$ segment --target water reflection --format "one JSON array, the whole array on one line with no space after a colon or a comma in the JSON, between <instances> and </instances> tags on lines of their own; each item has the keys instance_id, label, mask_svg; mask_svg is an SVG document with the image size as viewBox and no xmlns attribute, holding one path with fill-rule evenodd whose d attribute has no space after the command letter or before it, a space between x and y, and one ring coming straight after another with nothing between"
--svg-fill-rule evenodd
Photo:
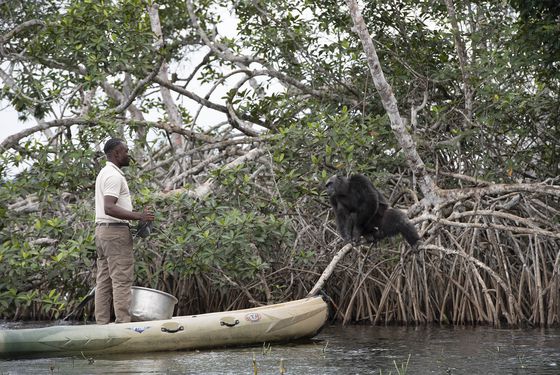
<instances>
[{"instance_id":1,"label":"water reflection","mask_svg":"<svg viewBox=\"0 0 560 375\"><path fill-rule=\"evenodd\" d=\"M89 358L82 357L62 358L24 359L0 362L0 374L200 374L254 374L254 359L259 374L280 374L281 363L287 374L398 374L397 369L407 368L406 374L560 374L560 329L507 330L484 327L413 327L331 326L326 328L312 341L281 345L273 344L269 347L234 348L229 349L121 355Z\"/></svg>"}]
</instances>

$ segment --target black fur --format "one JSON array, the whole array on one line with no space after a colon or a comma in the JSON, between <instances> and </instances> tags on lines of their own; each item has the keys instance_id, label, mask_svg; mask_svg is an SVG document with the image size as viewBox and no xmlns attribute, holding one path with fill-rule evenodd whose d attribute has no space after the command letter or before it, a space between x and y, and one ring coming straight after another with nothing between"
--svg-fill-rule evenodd
<instances>
[{"instance_id":1,"label":"black fur","mask_svg":"<svg viewBox=\"0 0 560 375\"><path fill-rule=\"evenodd\" d=\"M383 196L364 175L356 174L347 178L340 176L332 176L327 182L326 187L330 202L335 213L338 232L346 241L350 240L358 242L362 236L369 241L375 241L401 233L410 245L414 246L420 238L414 226L401 210L390 208Z\"/></svg>"},{"instance_id":2,"label":"black fur","mask_svg":"<svg viewBox=\"0 0 560 375\"><path fill-rule=\"evenodd\" d=\"M335 212L337 228L341 236L346 240L351 240L358 241L367 229L375 226L382 221L375 216L387 210L388 205L385 199L366 177L360 174L356 174L347 178L340 176L333 176L327 181L326 186L331 205Z\"/></svg>"},{"instance_id":3,"label":"black fur","mask_svg":"<svg viewBox=\"0 0 560 375\"><path fill-rule=\"evenodd\" d=\"M364 233L366 240L373 241L401 234L411 246L415 246L420 239L420 238L416 229L405 213L398 209L388 208L384 213L379 224L375 226L368 227Z\"/></svg>"}]
</instances>

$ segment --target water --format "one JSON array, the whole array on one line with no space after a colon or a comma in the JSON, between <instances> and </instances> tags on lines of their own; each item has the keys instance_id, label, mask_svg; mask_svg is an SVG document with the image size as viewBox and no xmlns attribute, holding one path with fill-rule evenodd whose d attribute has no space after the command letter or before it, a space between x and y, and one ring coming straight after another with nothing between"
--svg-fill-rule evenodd
<instances>
[{"instance_id":1,"label":"water","mask_svg":"<svg viewBox=\"0 0 560 375\"><path fill-rule=\"evenodd\" d=\"M280 374L281 362L287 374L383 374L425 374L560 374L560 329L538 329L520 330L498 329L487 327L450 327L428 326L418 327L328 326L312 340L290 344L213 350L117 355L91 358L73 357L27 359L0 361L0 374L209 374L255 374L254 359L258 374Z\"/></svg>"}]
</instances>

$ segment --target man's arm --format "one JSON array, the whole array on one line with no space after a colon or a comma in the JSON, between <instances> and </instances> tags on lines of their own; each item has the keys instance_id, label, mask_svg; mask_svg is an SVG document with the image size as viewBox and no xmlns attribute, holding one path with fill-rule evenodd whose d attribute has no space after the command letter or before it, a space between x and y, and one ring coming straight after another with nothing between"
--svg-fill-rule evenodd
<instances>
[{"instance_id":1,"label":"man's arm","mask_svg":"<svg viewBox=\"0 0 560 375\"><path fill-rule=\"evenodd\" d=\"M116 205L118 198L116 197L105 195L104 198L104 212L108 215L119 219L130 220L153 221L155 217L153 213L145 209L143 212L139 212L129 211L120 207Z\"/></svg>"}]
</instances>

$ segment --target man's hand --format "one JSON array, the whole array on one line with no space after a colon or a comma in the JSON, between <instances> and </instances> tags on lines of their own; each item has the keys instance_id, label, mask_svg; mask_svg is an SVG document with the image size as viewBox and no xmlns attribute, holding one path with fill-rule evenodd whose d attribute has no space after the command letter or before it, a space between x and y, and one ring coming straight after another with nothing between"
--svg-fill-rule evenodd
<instances>
[{"instance_id":1,"label":"man's hand","mask_svg":"<svg viewBox=\"0 0 560 375\"><path fill-rule=\"evenodd\" d=\"M139 220L143 222L154 221L155 217L153 212L148 207L144 207L143 212L142 212Z\"/></svg>"}]
</instances>

